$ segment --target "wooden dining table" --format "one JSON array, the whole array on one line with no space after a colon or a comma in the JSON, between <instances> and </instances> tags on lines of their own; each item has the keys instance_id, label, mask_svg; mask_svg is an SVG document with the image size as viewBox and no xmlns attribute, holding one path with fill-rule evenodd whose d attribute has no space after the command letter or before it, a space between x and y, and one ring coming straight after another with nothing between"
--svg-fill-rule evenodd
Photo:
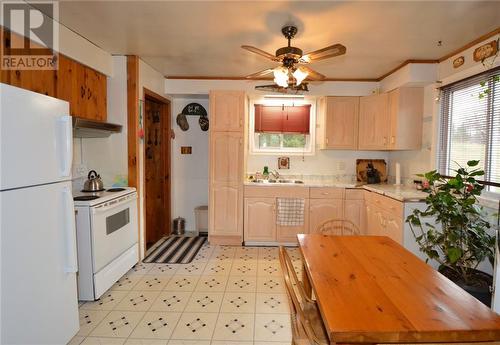
<instances>
[{"instance_id":1,"label":"wooden dining table","mask_svg":"<svg viewBox=\"0 0 500 345\"><path fill-rule=\"evenodd\" d=\"M298 241L304 264L303 277L304 286L314 293L331 344L388 343L439 343L500 341L500 316L428 265L399 244L387 237L377 236L333 236L317 234L298 234Z\"/></svg>"}]
</instances>

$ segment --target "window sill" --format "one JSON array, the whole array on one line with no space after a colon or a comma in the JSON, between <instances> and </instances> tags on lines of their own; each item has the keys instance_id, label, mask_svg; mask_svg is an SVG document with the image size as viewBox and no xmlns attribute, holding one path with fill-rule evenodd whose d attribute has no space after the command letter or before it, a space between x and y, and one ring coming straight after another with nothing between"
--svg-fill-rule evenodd
<instances>
[{"instance_id":1,"label":"window sill","mask_svg":"<svg viewBox=\"0 0 500 345\"><path fill-rule=\"evenodd\" d=\"M249 151L249 155L258 156L314 156L316 152L298 152L278 151Z\"/></svg>"}]
</instances>

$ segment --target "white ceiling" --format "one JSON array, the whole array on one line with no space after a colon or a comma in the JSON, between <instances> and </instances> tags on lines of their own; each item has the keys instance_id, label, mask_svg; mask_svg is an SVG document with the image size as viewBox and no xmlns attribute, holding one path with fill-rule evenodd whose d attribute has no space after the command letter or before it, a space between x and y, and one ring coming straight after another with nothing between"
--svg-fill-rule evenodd
<instances>
[{"instance_id":1,"label":"white ceiling","mask_svg":"<svg viewBox=\"0 0 500 345\"><path fill-rule=\"evenodd\" d=\"M285 45L286 41L280 32L281 26L291 23L299 27L299 32L293 44L308 52L335 43L343 43L347 48L347 55L315 63L310 66L331 78L377 78L408 59L437 59L498 27L500 23L500 2L459 1L389 2L277 1L206 1L202 2L186 1L66 1L60 3L60 21L108 52L115 54L136 54L166 76L243 76L271 66L273 63L240 48L241 44L253 45L274 54L276 49ZM440 39L443 45L436 44Z\"/></svg>"}]
</instances>

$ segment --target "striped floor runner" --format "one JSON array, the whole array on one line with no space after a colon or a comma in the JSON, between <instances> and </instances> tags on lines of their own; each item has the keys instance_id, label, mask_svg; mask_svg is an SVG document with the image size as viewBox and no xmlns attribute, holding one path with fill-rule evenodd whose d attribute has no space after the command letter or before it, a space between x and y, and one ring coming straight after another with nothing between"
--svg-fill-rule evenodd
<instances>
[{"instance_id":1,"label":"striped floor runner","mask_svg":"<svg viewBox=\"0 0 500 345\"><path fill-rule=\"evenodd\" d=\"M194 236L196 237L178 236L167 236L154 246L157 247L142 261L146 263L169 263L173 264L177 263L184 264L190 263L194 258L207 239L206 237Z\"/></svg>"}]
</instances>

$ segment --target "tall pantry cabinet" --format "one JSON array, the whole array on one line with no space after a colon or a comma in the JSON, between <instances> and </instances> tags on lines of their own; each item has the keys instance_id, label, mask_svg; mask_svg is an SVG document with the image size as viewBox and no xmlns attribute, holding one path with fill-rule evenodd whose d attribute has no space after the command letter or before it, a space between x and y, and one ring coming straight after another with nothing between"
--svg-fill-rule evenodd
<instances>
[{"instance_id":1,"label":"tall pantry cabinet","mask_svg":"<svg viewBox=\"0 0 500 345\"><path fill-rule=\"evenodd\" d=\"M243 192L244 170L244 132L246 108L246 97L243 91L218 91L210 91L209 103L210 101L209 167L209 242L213 244L233 244L238 245L243 242Z\"/></svg>"}]
</instances>

